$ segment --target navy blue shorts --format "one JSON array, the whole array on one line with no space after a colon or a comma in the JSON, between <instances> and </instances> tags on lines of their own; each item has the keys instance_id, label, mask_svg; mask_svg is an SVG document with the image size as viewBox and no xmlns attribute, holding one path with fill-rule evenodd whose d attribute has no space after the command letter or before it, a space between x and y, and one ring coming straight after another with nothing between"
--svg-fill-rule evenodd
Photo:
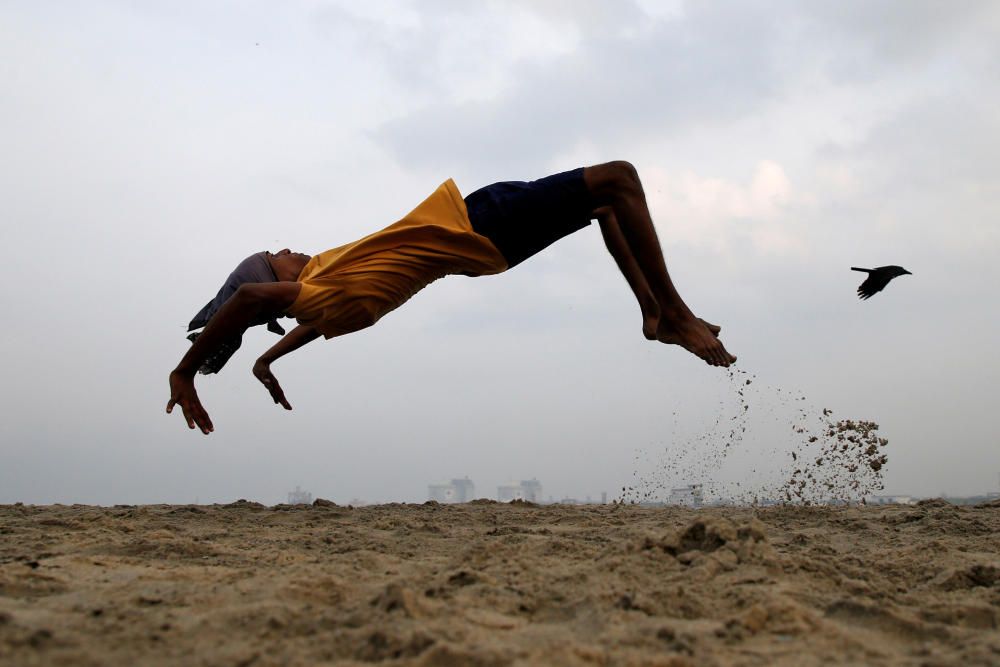
<instances>
[{"instance_id":1,"label":"navy blue shorts","mask_svg":"<svg viewBox=\"0 0 1000 667\"><path fill-rule=\"evenodd\" d=\"M583 179L583 167L529 182L514 181L494 183L470 194L465 199L471 223L475 232L490 239L507 261L510 268L539 252L558 240L589 225L594 207L589 191Z\"/></svg>"}]
</instances>

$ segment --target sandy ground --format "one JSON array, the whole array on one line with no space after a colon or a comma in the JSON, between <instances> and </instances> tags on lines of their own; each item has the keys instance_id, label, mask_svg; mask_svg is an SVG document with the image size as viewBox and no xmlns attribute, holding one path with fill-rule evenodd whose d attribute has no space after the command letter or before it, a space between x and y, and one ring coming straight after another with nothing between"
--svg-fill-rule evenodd
<instances>
[{"instance_id":1,"label":"sandy ground","mask_svg":"<svg viewBox=\"0 0 1000 667\"><path fill-rule=\"evenodd\" d=\"M1000 504L958 508L936 500L913 506L843 508L793 507L694 510L629 506L538 506L480 501L464 505L390 505L350 508L328 504L270 507L244 501L216 506L0 506L0 665L293 665L386 663L404 665L791 665L835 664L1000 665Z\"/></svg>"}]
</instances>

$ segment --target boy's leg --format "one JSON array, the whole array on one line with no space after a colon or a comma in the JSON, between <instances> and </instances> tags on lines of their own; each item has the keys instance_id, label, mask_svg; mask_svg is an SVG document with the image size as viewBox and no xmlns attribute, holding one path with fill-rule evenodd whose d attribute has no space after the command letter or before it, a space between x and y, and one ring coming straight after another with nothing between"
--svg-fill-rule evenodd
<instances>
[{"instance_id":1,"label":"boy's leg","mask_svg":"<svg viewBox=\"0 0 1000 667\"><path fill-rule=\"evenodd\" d=\"M592 212L598 221L606 246L634 294L640 307L643 321L642 327L643 335L649 340L655 340L660 317L659 306L624 236L610 207L601 207ZM722 328L702 320L714 335L717 337Z\"/></svg>"},{"instance_id":2,"label":"boy's leg","mask_svg":"<svg viewBox=\"0 0 1000 667\"><path fill-rule=\"evenodd\" d=\"M653 338L665 343L680 345L712 365L728 366L737 359L728 353L709 325L694 315L677 292L668 273L657 236L647 207L643 190L635 169L628 162L613 162L584 169L583 176L595 206L595 218L604 209L609 209L611 214L604 213L606 222L601 224L605 237L614 256L643 309L644 333L653 331L652 318L654 311L648 304L646 290L652 293L659 311ZM621 252L620 241L615 241L615 230L607 223L612 219L629 252L627 256ZM634 268L630 263L630 257L647 285L644 289Z\"/></svg>"},{"instance_id":3,"label":"boy's leg","mask_svg":"<svg viewBox=\"0 0 1000 667\"><path fill-rule=\"evenodd\" d=\"M650 340L654 340L660 316L659 306L620 229L611 208L606 206L596 209L593 213L599 224L605 244L636 298L642 314L643 323L642 327L643 335Z\"/></svg>"}]
</instances>

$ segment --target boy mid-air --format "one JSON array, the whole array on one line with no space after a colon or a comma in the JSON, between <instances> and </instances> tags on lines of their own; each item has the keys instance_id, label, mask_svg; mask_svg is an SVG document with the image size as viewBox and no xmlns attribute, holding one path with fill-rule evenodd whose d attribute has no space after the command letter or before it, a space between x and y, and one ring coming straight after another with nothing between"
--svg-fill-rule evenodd
<instances>
[{"instance_id":1,"label":"boy mid-air","mask_svg":"<svg viewBox=\"0 0 1000 667\"><path fill-rule=\"evenodd\" d=\"M169 378L171 396L165 411L179 405L190 428L199 427L206 435L215 429L198 397L193 380L197 371L217 372L238 346L247 327L268 322L268 328L281 332L275 318L286 316L296 317L299 325L256 360L252 371L268 390L275 403L292 409L269 366L276 360L320 336L331 338L369 327L434 280L452 274L471 276L494 274L510 269L559 239L598 220L607 247L638 300L642 316L642 332L647 339L679 345L714 366L727 367L735 361L718 338L720 328L696 317L678 294L668 273L638 175L630 163L618 161L557 174L531 182L499 182L476 191L463 199L453 181L448 180L401 221L352 243L311 256L284 250L251 256L238 266L220 292L193 320L189 329L204 327Z\"/></svg>"}]
</instances>

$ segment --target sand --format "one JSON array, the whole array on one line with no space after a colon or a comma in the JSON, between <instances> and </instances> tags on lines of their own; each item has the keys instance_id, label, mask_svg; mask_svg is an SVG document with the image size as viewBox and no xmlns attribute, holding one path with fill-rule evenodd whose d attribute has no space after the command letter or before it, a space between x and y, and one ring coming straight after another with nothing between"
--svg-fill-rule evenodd
<instances>
[{"instance_id":1,"label":"sand","mask_svg":"<svg viewBox=\"0 0 1000 667\"><path fill-rule=\"evenodd\" d=\"M349 508L318 500L315 506L265 506L245 501L215 506L0 506L0 665L457 665L1000 665L1000 504L960 507L937 501L890 507L655 508L625 505L539 506L482 501L461 505L389 505Z\"/></svg>"}]
</instances>

